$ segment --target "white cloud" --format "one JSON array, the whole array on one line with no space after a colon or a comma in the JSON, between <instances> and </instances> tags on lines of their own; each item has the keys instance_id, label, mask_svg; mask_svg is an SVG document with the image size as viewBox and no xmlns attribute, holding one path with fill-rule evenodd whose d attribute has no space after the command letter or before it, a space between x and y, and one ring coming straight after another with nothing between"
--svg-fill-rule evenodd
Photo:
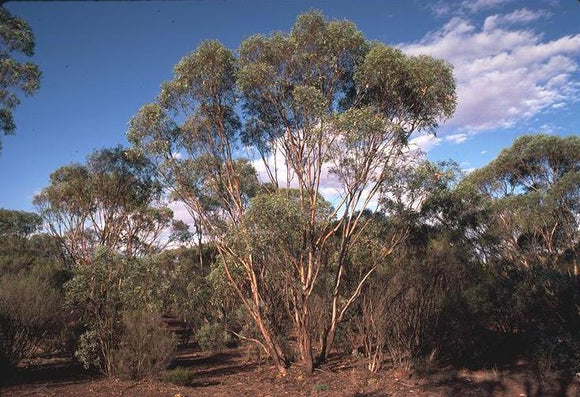
<instances>
[{"instance_id":1,"label":"white cloud","mask_svg":"<svg viewBox=\"0 0 580 397\"><path fill-rule=\"evenodd\" d=\"M529 23L550 15L546 10L530 10L526 8L519 9L507 14L502 15L498 14L490 16L485 19L483 29L486 31L492 30L499 27L512 25Z\"/></svg>"},{"instance_id":2,"label":"white cloud","mask_svg":"<svg viewBox=\"0 0 580 397\"><path fill-rule=\"evenodd\" d=\"M448 2L440 1L429 5L428 7L433 13L435 15L439 17L445 16L450 14L452 8L450 4Z\"/></svg>"},{"instance_id":3,"label":"white cloud","mask_svg":"<svg viewBox=\"0 0 580 397\"><path fill-rule=\"evenodd\" d=\"M541 35L531 30L511 27L515 23L526 23L543 16L543 12L531 11L524 9L509 14L489 16L480 27L466 18L454 17L440 29L427 35L418 42L399 45L405 52L411 54L426 54L445 59L452 63L457 81L458 107L454 117L446 124L459 132L476 133L483 130L510 126L522 119L529 118L545 110L562 107L571 102L580 99L580 84L577 76L580 51L580 34L562 37L551 41L543 41Z\"/></svg>"},{"instance_id":4,"label":"white cloud","mask_svg":"<svg viewBox=\"0 0 580 397\"><path fill-rule=\"evenodd\" d=\"M275 157L273 154L266 159L268 166L267 166L261 158L251 161L257 173L258 178L263 184L271 181L268 171L268 167L272 174L276 173L279 186L283 187L298 188L298 182L290 168L286 166L286 162L283 153L278 150ZM321 193L325 198L338 195L340 191L341 185L337 177L330 172L331 166L330 162L323 165L320 184L321 188Z\"/></svg>"},{"instance_id":5,"label":"white cloud","mask_svg":"<svg viewBox=\"0 0 580 397\"><path fill-rule=\"evenodd\" d=\"M561 129L557 127L552 124L546 123L540 126L538 131L539 133L550 134L555 134L557 130Z\"/></svg>"},{"instance_id":6,"label":"white cloud","mask_svg":"<svg viewBox=\"0 0 580 397\"><path fill-rule=\"evenodd\" d=\"M528 23L537 20L541 18L547 17L551 14L544 10L532 10L525 8L516 10L511 13L504 15L500 20L506 23L512 24L521 23Z\"/></svg>"},{"instance_id":7,"label":"white cloud","mask_svg":"<svg viewBox=\"0 0 580 397\"><path fill-rule=\"evenodd\" d=\"M409 149L412 151L416 151L418 150L427 153L433 148L441 143L441 139L433 135L425 134L427 135L420 135L411 139L409 142Z\"/></svg>"},{"instance_id":8,"label":"white cloud","mask_svg":"<svg viewBox=\"0 0 580 397\"><path fill-rule=\"evenodd\" d=\"M473 13L476 13L498 7L512 2L515 0L474 0L476 1L470 0L466 0L461 2L461 7L468 10Z\"/></svg>"},{"instance_id":9,"label":"white cloud","mask_svg":"<svg viewBox=\"0 0 580 397\"><path fill-rule=\"evenodd\" d=\"M342 215L345 211L343 198L346 194L345 186L336 175L331 172L333 164L329 162L323 165L320 178L320 186L319 191L322 196L338 209L338 216ZM400 157L396 158L403 163L409 163L423 158L422 153L427 152L440 143L441 139L429 134L422 134L410 140L408 147ZM272 153L266 160L272 173L274 173L274 165L277 165L278 184L282 187L298 188L298 183L297 178L292 176L287 177L287 168L282 151L277 151L275 157ZM270 177L263 160L261 158L251 161L261 182L270 182ZM363 190L362 195L357 207L358 210L362 209L362 206L366 199L371 193L370 186ZM370 198L366 208L374 209L378 208L378 195Z\"/></svg>"},{"instance_id":10,"label":"white cloud","mask_svg":"<svg viewBox=\"0 0 580 397\"><path fill-rule=\"evenodd\" d=\"M429 7L436 16L456 15L468 13L475 14L492 9L501 7L513 2L515 0L465 0L459 1L441 0L434 3Z\"/></svg>"},{"instance_id":11,"label":"white cloud","mask_svg":"<svg viewBox=\"0 0 580 397\"><path fill-rule=\"evenodd\" d=\"M174 215L174 219L183 221L185 223L190 226L190 227L194 225L194 221L192 217L187 209L185 205L182 201L173 201L168 204L168 207L172 210Z\"/></svg>"},{"instance_id":12,"label":"white cloud","mask_svg":"<svg viewBox=\"0 0 580 397\"><path fill-rule=\"evenodd\" d=\"M296 179L292 174L286 171L290 168L286 166L286 162L283 154L281 151L277 151L275 155L271 154L266 160L266 164L261 158L253 159L252 164L256 171L260 182L265 183L271 182L270 176L269 172L276 177L279 185L284 187L288 186L292 188L297 188L298 186Z\"/></svg>"},{"instance_id":13,"label":"white cloud","mask_svg":"<svg viewBox=\"0 0 580 397\"><path fill-rule=\"evenodd\" d=\"M479 153L482 155L486 154L487 152L487 150L483 150Z\"/></svg>"},{"instance_id":14,"label":"white cloud","mask_svg":"<svg viewBox=\"0 0 580 397\"><path fill-rule=\"evenodd\" d=\"M446 136L445 135L445 140L453 143L458 144L464 143L467 139L467 134L463 133L458 133L460 134L454 134Z\"/></svg>"}]
</instances>

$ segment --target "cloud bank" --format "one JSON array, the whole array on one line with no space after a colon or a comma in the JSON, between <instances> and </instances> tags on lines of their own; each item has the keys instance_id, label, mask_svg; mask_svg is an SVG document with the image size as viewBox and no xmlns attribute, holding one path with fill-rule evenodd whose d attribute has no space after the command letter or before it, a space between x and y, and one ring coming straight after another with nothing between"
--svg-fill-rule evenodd
<instances>
[{"instance_id":1,"label":"cloud bank","mask_svg":"<svg viewBox=\"0 0 580 397\"><path fill-rule=\"evenodd\" d=\"M455 116L445 125L455 132L445 140L461 143L465 141L468 135L488 130L513 126L516 122L529 118L549 109L559 109L580 99L580 84L578 80L578 57L580 53L580 34L564 36L550 41L544 40L542 35L525 26L540 19L549 17L549 13L543 10L532 10L523 7L510 13L490 15L478 24L463 16L452 17L443 27L426 35L417 42L399 44L402 50L411 55L426 54L447 60L454 65L454 71L457 81L458 106ZM506 3L506 0L479 0L474 2L465 2L460 6L476 12Z\"/></svg>"}]
</instances>

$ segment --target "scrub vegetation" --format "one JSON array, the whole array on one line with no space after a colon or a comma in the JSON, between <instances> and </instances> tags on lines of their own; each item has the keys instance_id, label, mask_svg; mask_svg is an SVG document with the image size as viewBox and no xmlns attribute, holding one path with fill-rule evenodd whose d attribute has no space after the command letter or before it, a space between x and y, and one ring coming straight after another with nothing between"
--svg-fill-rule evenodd
<instances>
[{"instance_id":1,"label":"scrub vegetation","mask_svg":"<svg viewBox=\"0 0 580 397\"><path fill-rule=\"evenodd\" d=\"M408 145L411 135L435 134L439 125L452 116L457 103L452 65L428 56L409 56L395 48L367 40L353 23L311 12L298 16L291 31L246 37L235 52L216 41L204 41L174 67L174 77L161 85L160 94L131 119L127 135L131 146L97 150L82 163L63 166L51 174L49 184L33 199L38 213L0 209L0 373L10 395L29 392L27 381L46 375L46 386L60 395L80 394L89 381L94 393L105 395L121 390L138 395L263 394L396 395L419 394L572 393L579 390L572 377L580 370L580 137L523 135L486 166L466 175L454 161L434 163ZM168 204L178 200L194 220L189 224L175 220ZM78 382L59 384L68 377Z\"/></svg>"}]
</instances>

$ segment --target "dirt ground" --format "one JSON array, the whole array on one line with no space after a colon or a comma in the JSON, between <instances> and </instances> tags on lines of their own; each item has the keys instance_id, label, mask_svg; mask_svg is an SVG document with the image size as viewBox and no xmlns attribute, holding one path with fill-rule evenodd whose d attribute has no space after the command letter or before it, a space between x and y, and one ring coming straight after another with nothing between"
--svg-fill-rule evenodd
<instances>
[{"instance_id":1,"label":"dirt ground","mask_svg":"<svg viewBox=\"0 0 580 397\"><path fill-rule=\"evenodd\" d=\"M59 358L31 360L20 368L17 375L0 392L1 396L157 396L180 397L215 396L365 396L369 397L390 396L543 396L580 396L580 385L576 379L555 375L541 376L532 372L523 364L500 370L485 370L473 371L441 368L426 374L419 374L398 370L385 370L373 375L364 369L364 362L348 357L335 357L325 366L308 377L302 376L299 366L293 366L285 378L276 375L274 369L264 363L248 362L246 354L239 348L216 354L211 354L189 350L183 351L175 364L193 372L193 382L188 386L178 386L156 380L133 382L107 379L87 371L65 359Z\"/></svg>"}]
</instances>

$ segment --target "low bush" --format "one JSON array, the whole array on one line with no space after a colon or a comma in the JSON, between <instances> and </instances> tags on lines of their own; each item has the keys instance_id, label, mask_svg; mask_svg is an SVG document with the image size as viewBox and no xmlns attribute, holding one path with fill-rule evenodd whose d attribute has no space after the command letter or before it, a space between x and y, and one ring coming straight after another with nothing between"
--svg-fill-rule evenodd
<instances>
[{"instance_id":1,"label":"low bush","mask_svg":"<svg viewBox=\"0 0 580 397\"><path fill-rule=\"evenodd\" d=\"M20 274L7 274L0 277L0 374L5 374L22 360L32 354L50 334L60 331L62 322L61 309L62 305L61 298L57 291L45 282L32 276Z\"/></svg>"},{"instance_id":2,"label":"low bush","mask_svg":"<svg viewBox=\"0 0 580 397\"><path fill-rule=\"evenodd\" d=\"M182 386L188 386L193 382L194 378L194 374L187 368L178 367L173 369L165 371L162 375L162 380L167 383L170 383Z\"/></svg>"},{"instance_id":3,"label":"low bush","mask_svg":"<svg viewBox=\"0 0 580 397\"><path fill-rule=\"evenodd\" d=\"M128 312L123 315L124 331L119 346L114 352L114 361L115 373L118 377L134 380L138 380L158 374L168 366L174 357L176 349L176 341L172 333L164 327L158 315L154 313Z\"/></svg>"},{"instance_id":4,"label":"low bush","mask_svg":"<svg viewBox=\"0 0 580 397\"><path fill-rule=\"evenodd\" d=\"M214 352L221 352L231 340L231 335L225 330L223 325L218 323L208 323L203 325L202 325L196 333L196 339L202 349Z\"/></svg>"}]
</instances>

